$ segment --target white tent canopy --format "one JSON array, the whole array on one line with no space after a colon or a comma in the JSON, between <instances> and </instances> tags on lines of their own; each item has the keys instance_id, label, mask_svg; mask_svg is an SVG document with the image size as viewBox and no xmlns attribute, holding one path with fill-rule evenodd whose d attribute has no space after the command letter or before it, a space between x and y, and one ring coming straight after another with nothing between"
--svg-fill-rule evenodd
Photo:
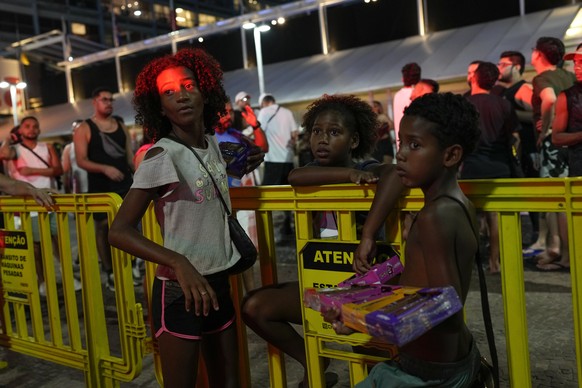
<instances>
[{"instance_id":1,"label":"white tent canopy","mask_svg":"<svg viewBox=\"0 0 582 388\"><path fill-rule=\"evenodd\" d=\"M358 93L401 85L401 68L405 63L416 62L421 66L423 77L441 81L465 77L468 63L477 59L496 63L502 51L515 50L522 52L527 59L537 39L542 36L564 37L567 30L580 9L578 4L524 15L440 32L372 45L268 65L264 67L266 90L275 96L280 104L312 100L324 94L345 93ZM91 100L85 100L72 104L64 104L26 112L39 118L43 137L69 134L72 122L77 119L90 117L93 111ZM228 94L232 97L241 90L248 92L254 99L259 98L257 69L242 69L225 73L224 85ZM114 104L115 114L120 116L129 124L133 124L135 113L131 104L132 92L114 96L117 100ZM11 120L7 120L0 128L0 137L5 138L12 125Z\"/></svg>"}]
</instances>

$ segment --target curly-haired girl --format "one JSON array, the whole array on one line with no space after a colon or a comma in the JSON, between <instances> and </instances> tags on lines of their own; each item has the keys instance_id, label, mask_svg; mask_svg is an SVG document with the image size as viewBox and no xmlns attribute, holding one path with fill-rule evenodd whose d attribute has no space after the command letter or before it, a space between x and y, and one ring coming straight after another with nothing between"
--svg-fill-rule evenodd
<instances>
[{"instance_id":1,"label":"curly-haired girl","mask_svg":"<svg viewBox=\"0 0 582 388\"><path fill-rule=\"evenodd\" d=\"M218 63L202 49L184 49L175 54L152 60L138 75L134 99L137 114L136 119L156 142L146 155L136 172L134 182L113 223L109 234L111 244L132 254L158 264L152 296L153 331L158 340L164 385L170 387L194 386L196 381L199 352L203 353L211 386L224 387L235 387L239 386L237 340L234 309L230 294L227 270L241 257L231 241L227 224L227 216L219 195L230 206L226 170L213 131L227 100L222 84L222 72ZM145 238L136 227L152 200L154 202L156 217L162 229L164 245L159 245ZM263 155L257 152L250 158L251 170L259 164ZM200 156L201 163L193 153L192 149Z\"/></svg>"},{"instance_id":2,"label":"curly-haired girl","mask_svg":"<svg viewBox=\"0 0 582 388\"><path fill-rule=\"evenodd\" d=\"M376 115L367 103L353 96L341 95L326 95L309 105L303 121L314 158L313 162L304 167L297 168L291 171L288 178L291 185L300 186L345 183L363 184L376 182L381 175L394 182L390 195L386 201L394 207L403 187L395 172L394 165L382 164L373 159L356 162L353 158L363 158L371 152L375 144L377 123ZM244 322L259 335L298 361L305 369L304 381L301 386L308 387L307 364L303 339L289 323L302 324L302 305L298 281L267 286L249 293L243 302L242 313ZM323 238L337 236L337 228L333 211L314 215L317 225L316 234ZM328 372L326 376L327 387L335 384L338 377Z\"/></svg>"}]
</instances>

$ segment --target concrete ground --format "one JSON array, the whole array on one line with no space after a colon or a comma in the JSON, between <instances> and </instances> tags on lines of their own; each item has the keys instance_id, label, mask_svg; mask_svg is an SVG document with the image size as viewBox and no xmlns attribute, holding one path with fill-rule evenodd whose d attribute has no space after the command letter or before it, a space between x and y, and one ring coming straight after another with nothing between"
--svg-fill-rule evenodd
<instances>
[{"instance_id":1,"label":"concrete ground","mask_svg":"<svg viewBox=\"0 0 582 388\"><path fill-rule=\"evenodd\" d=\"M530 357L533 387L578 387L575 350L573 340L573 330L571 284L570 275L566 272L543 273L533 270L531 265L525 265L525 281ZM82 372L0 348L0 359L7 362L8 366L0 371L0 387L22 388L27 387L84 387L84 378ZM507 379L507 363L503 321L503 312L501 294L501 276L492 274L487 279L498 353L500 360L502 387L509 386ZM251 374L253 387L268 388L269 384L265 342L248 329L249 351L252 368ZM484 355L488 352L482 320L477 276L475 274L466 305L468 323L476 338L479 347ZM294 241L286 239L277 246L279 279L283 281L297 278ZM122 383L121 387L159 387L154 377L152 356L148 355L144 360L143 371L135 380L129 383ZM302 377L303 370L295 361L286 357L288 387L296 387ZM333 361L329 369L339 374L338 388L346 388L350 386L346 365L338 361ZM524 217L524 240L527 241L529 224ZM113 303L113 293L105 292L106 304ZM111 323L111 330L117 330L116 323L112 318ZM141 286L135 288L138 295L143 292ZM258 281L258 268L255 272Z\"/></svg>"}]
</instances>

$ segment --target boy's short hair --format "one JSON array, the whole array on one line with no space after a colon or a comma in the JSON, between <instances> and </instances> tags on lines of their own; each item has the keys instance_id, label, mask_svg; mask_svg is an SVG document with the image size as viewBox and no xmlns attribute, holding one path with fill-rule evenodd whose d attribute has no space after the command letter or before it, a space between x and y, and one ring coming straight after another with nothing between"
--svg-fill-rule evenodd
<instances>
[{"instance_id":1,"label":"boy's short hair","mask_svg":"<svg viewBox=\"0 0 582 388\"><path fill-rule=\"evenodd\" d=\"M543 54L546 59L550 64L559 66L562 62L562 59L565 53L565 47L563 43L560 39L552 37L540 37L536 43L535 50L536 50Z\"/></svg>"},{"instance_id":2,"label":"boy's short hair","mask_svg":"<svg viewBox=\"0 0 582 388\"><path fill-rule=\"evenodd\" d=\"M481 62L475 71L474 77L479 87L485 90L491 90L497 81L499 77L499 71L498 67L494 64L490 62Z\"/></svg>"},{"instance_id":3,"label":"boy's short hair","mask_svg":"<svg viewBox=\"0 0 582 388\"><path fill-rule=\"evenodd\" d=\"M462 160L473 151L481 135L478 120L479 115L475 107L467 99L462 96L448 92L446 93L430 93L422 96L414 100L404 111L404 116L415 116L420 117L435 124L431 129L432 133L437 139L442 149L458 143L463 148L463 155Z\"/></svg>"},{"instance_id":4,"label":"boy's short hair","mask_svg":"<svg viewBox=\"0 0 582 388\"><path fill-rule=\"evenodd\" d=\"M401 69L404 86L411 86L417 84L421 77L421 68L417 63L413 62L405 65Z\"/></svg>"},{"instance_id":5,"label":"boy's short hair","mask_svg":"<svg viewBox=\"0 0 582 388\"><path fill-rule=\"evenodd\" d=\"M357 158L361 158L370 154L374 149L377 138L376 130L379 125L376 114L368 103L352 95L324 95L316 100L307 107L307 111L304 115L302 125L305 129L305 133L310 137L315 120L322 112L329 111L335 111L343 115L350 130L359 135L359 144L352 152L352 157Z\"/></svg>"}]
</instances>

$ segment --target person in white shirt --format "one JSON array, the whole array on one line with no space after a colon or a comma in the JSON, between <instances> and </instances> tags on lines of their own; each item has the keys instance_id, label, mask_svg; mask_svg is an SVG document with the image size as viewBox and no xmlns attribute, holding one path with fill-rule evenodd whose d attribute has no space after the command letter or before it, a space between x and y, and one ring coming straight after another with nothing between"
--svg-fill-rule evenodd
<instances>
[{"instance_id":1,"label":"person in white shirt","mask_svg":"<svg viewBox=\"0 0 582 388\"><path fill-rule=\"evenodd\" d=\"M298 136L298 126L291 111L277 104L275 98L270 94L262 93L259 98L259 104L261 109L258 115L258 121L266 136L269 149L265 156L264 173L262 181L262 185L289 185L287 177L289 173L294 167L293 161L294 155L294 145ZM288 235L292 234L291 220L291 214L286 212L280 235Z\"/></svg>"},{"instance_id":2,"label":"person in white shirt","mask_svg":"<svg viewBox=\"0 0 582 388\"><path fill-rule=\"evenodd\" d=\"M399 146L399 139L398 134L400 123L404 113L404 109L410 104L413 87L417 84L421 77L421 68L416 62L406 64L401 70L402 74L402 79L404 86L399 91L395 93L393 101L394 129L396 146L397 150Z\"/></svg>"},{"instance_id":3,"label":"person in white shirt","mask_svg":"<svg viewBox=\"0 0 582 388\"><path fill-rule=\"evenodd\" d=\"M37 188L53 191L57 188L55 178L61 175L63 171L61 163L56 151L52 144L39 142L40 126L38 119L32 116L27 116L22 119L17 131L19 138L16 143L9 137L0 148L0 159L8 161L8 170L13 179L28 183ZM46 295L46 286L44 279L43 262L41 248L41 240L37 212L31 212L32 230L35 264L41 297ZM56 239L57 232L56 219L54 213L49 216L51 236ZM74 290L81 290L81 283L75 279Z\"/></svg>"}]
</instances>

